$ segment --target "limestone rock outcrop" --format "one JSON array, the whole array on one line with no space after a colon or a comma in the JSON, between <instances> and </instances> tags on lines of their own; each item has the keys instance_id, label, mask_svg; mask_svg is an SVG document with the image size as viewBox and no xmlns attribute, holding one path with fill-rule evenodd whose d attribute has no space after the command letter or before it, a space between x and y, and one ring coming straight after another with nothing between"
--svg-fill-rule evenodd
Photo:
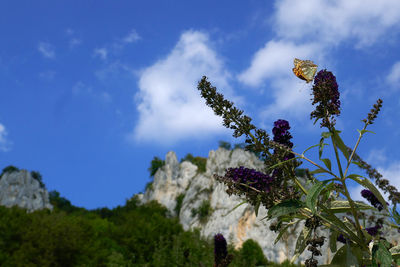
<instances>
[{"instance_id":1,"label":"limestone rock outcrop","mask_svg":"<svg viewBox=\"0 0 400 267\"><path fill-rule=\"evenodd\" d=\"M31 172L24 170L9 172L4 173L0 178L0 205L8 207L17 206L27 209L27 212L33 212L33 211L46 208L52 210L53 206L50 204L48 191L44 188L41 188L39 182L31 176Z\"/></svg>"},{"instance_id":2,"label":"limestone rock outcrop","mask_svg":"<svg viewBox=\"0 0 400 267\"><path fill-rule=\"evenodd\" d=\"M228 241L234 244L239 249L245 240L252 239L258 242L268 260L279 262L289 259L294 255L295 245L299 231L303 228L300 224L292 230L291 234L285 235L278 243L274 244L277 234L269 230L271 221L262 220L267 214L267 209L260 207L257 218L253 208L247 204L241 205L233 211L231 210L244 200L235 195L229 196L226 192L226 186L213 178L213 174L224 175L227 168L243 166L261 171L265 170L264 163L257 158L254 154L242 149L228 150L221 148L209 152L205 173L197 172L197 166L189 162L185 161L179 164L176 155L173 151L168 152L166 156L165 165L156 172L152 186L143 194L138 195L139 199L144 203L152 200L156 200L167 207L171 215L177 215L185 230L196 228L200 228L202 236L211 237L217 233L222 233ZM330 240L326 240L322 250L323 256L318 257L319 264L326 264L332 257L328 246ZM204 203L209 203L209 213L206 219L199 217L198 211ZM175 214L178 195L183 197L179 214ZM299 258L301 262L310 257L310 252L306 250ZM329 233L321 233L328 238ZM339 248L342 243L338 243Z\"/></svg>"}]
</instances>

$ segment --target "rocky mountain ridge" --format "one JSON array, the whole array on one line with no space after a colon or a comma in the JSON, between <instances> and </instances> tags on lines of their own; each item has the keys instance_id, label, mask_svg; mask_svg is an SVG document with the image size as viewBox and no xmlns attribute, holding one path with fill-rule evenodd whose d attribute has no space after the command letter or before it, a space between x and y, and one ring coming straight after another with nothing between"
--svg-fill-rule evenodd
<instances>
[{"instance_id":1,"label":"rocky mountain ridge","mask_svg":"<svg viewBox=\"0 0 400 267\"><path fill-rule=\"evenodd\" d=\"M267 209L260 207L257 218L253 208L247 204L241 205L235 209L244 200L235 195L229 196L226 192L226 186L213 178L213 174L224 175L227 168L242 166L260 171L264 170L264 163L251 153L242 149L227 150L221 147L217 150L209 152L205 173L198 172L198 167L190 162L186 161L179 163L173 151L168 152L165 159L165 165L156 171L152 185L143 193L138 195L139 199L144 203L152 200L156 200L167 207L171 214L178 216L185 230L200 228L202 236L211 237L217 233L221 233L238 248L248 239L252 239L258 242L268 260L279 262L289 259L293 256L298 233L302 225L293 230L291 234L284 236L275 246L274 241L278 235L268 229L272 221L262 220L267 214ZM317 258L320 264L329 263L333 255L328 247L329 238L321 249L323 255ZM392 230L389 235L389 242L400 237L397 232ZM310 256L310 252L306 251L298 258L302 262ZM322 235L329 237L329 233L320 231ZM340 247L341 243L336 243Z\"/></svg>"},{"instance_id":2,"label":"rocky mountain ridge","mask_svg":"<svg viewBox=\"0 0 400 267\"><path fill-rule=\"evenodd\" d=\"M44 188L38 180L33 178L32 173L26 170L19 170L17 171L7 172L3 173L0 179L0 205L8 207L17 206L27 209L27 212L33 212L33 211L46 208L52 210L53 206L50 204L48 191Z\"/></svg>"}]
</instances>

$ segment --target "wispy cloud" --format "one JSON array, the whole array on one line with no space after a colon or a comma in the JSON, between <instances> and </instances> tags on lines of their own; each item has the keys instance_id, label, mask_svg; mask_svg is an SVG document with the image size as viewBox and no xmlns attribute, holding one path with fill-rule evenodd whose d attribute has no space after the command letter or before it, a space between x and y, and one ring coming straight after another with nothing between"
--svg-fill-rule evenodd
<instances>
[{"instance_id":1,"label":"wispy cloud","mask_svg":"<svg viewBox=\"0 0 400 267\"><path fill-rule=\"evenodd\" d=\"M0 123L0 151L6 152L10 150L11 150L11 148L12 142L7 139L7 136L8 134L4 125Z\"/></svg>"},{"instance_id":2,"label":"wispy cloud","mask_svg":"<svg viewBox=\"0 0 400 267\"><path fill-rule=\"evenodd\" d=\"M56 74L56 72L52 70L49 70L41 72L39 74L40 79L47 81L52 81L54 78Z\"/></svg>"},{"instance_id":3,"label":"wispy cloud","mask_svg":"<svg viewBox=\"0 0 400 267\"><path fill-rule=\"evenodd\" d=\"M132 29L127 35L121 38L117 38L116 40L110 43L103 45L102 48L96 48L94 51L94 55L97 56L103 60L107 59L109 55L113 55L116 54L122 50L123 50L126 45L137 42L137 41L142 39L135 29Z\"/></svg>"},{"instance_id":4,"label":"wispy cloud","mask_svg":"<svg viewBox=\"0 0 400 267\"><path fill-rule=\"evenodd\" d=\"M379 1L367 0L355 0L349 1L345 0L331 1L307 0L303 1L289 0L276 1L276 11L273 17L274 28L278 37L286 39L301 41L308 40L326 43L333 45L339 44L343 41L349 39L356 40L356 47L363 47L371 45L377 41L383 39L389 31L400 28L400 2L396 0L383 0Z\"/></svg>"},{"instance_id":5,"label":"wispy cloud","mask_svg":"<svg viewBox=\"0 0 400 267\"><path fill-rule=\"evenodd\" d=\"M72 48L73 48L80 45L82 42L82 40L80 38L76 37L75 31L73 29L69 28L68 27L65 31L65 33L67 37L69 40L69 47Z\"/></svg>"},{"instance_id":6,"label":"wispy cloud","mask_svg":"<svg viewBox=\"0 0 400 267\"><path fill-rule=\"evenodd\" d=\"M394 63L387 77L386 76L386 80L391 87L394 88L400 88L400 61L399 61L395 63Z\"/></svg>"},{"instance_id":7,"label":"wispy cloud","mask_svg":"<svg viewBox=\"0 0 400 267\"><path fill-rule=\"evenodd\" d=\"M49 58L51 59L55 57L55 53L53 45L52 45L49 43L44 42L40 42L38 45L38 50L45 58Z\"/></svg>"},{"instance_id":8,"label":"wispy cloud","mask_svg":"<svg viewBox=\"0 0 400 267\"><path fill-rule=\"evenodd\" d=\"M228 99L235 99L228 87L229 74L224 68L222 61L211 47L208 36L202 32L194 31L187 31L182 34L179 41L171 52L165 57L142 71L139 81L139 87L140 91L136 94L135 98L138 103L137 108L139 112L139 120L131 136L138 143L144 141L166 145L188 138L203 138L214 133L225 133L227 129L222 126L222 119L214 114L211 108L205 105L196 88L198 82L203 75L207 75L218 88L224 88ZM235 103L242 102L238 99Z\"/></svg>"},{"instance_id":9,"label":"wispy cloud","mask_svg":"<svg viewBox=\"0 0 400 267\"><path fill-rule=\"evenodd\" d=\"M108 55L108 50L105 48L98 48L94 50L94 56L97 57L101 58L102 60L106 60Z\"/></svg>"},{"instance_id":10,"label":"wispy cloud","mask_svg":"<svg viewBox=\"0 0 400 267\"><path fill-rule=\"evenodd\" d=\"M137 41L141 39L141 38L138 33L137 33L135 29L133 29L129 34L122 39L123 42L128 43L132 43Z\"/></svg>"}]
</instances>

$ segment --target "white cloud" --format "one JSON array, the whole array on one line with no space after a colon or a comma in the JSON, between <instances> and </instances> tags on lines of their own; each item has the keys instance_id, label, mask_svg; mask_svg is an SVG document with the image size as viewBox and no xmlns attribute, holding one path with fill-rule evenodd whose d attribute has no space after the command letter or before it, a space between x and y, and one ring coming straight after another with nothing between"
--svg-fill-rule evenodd
<instances>
[{"instance_id":1,"label":"white cloud","mask_svg":"<svg viewBox=\"0 0 400 267\"><path fill-rule=\"evenodd\" d=\"M108 55L108 50L105 48L98 48L94 50L94 55L95 57L99 57L103 60L106 60Z\"/></svg>"},{"instance_id":2,"label":"white cloud","mask_svg":"<svg viewBox=\"0 0 400 267\"><path fill-rule=\"evenodd\" d=\"M40 42L38 45L38 50L44 57L49 58L54 58L55 56L54 47L49 43L44 42Z\"/></svg>"},{"instance_id":3,"label":"white cloud","mask_svg":"<svg viewBox=\"0 0 400 267\"><path fill-rule=\"evenodd\" d=\"M81 40L77 38L72 38L71 40L70 38L69 44L70 48L76 47L77 46L81 44Z\"/></svg>"},{"instance_id":4,"label":"white cloud","mask_svg":"<svg viewBox=\"0 0 400 267\"><path fill-rule=\"evenodd\" d=\"M238 80L249 86L260 86L265 79L288 78L296 79L292 72L293 64L293 60L295 57L303 59L309 59L316 54L319 54L319 49L318 45L314 44L295 45L295 44L291 42L270 40L264 47L257 51L252 60L249 68L244 71L238 76Z\"/></svg>"},{"instance_id":5,"label":"white cloud","mask_svg":"<svg viewBox=\"0 0 400 267\"><path fill-rule=\"evenodd\" d=\"M390 72L386 78L386 80L391 86L392 87L400 88L400 61L399 61L394 64L393 65L390 71Z\"/></svg>"},{"instance_id":6,"label":"white cloud","mask_svg":"<svg viewBox=\"0 0 400 267\"><path fill-rule=\"evenodd\" d=\"M141 38L134 28L127 36L122 39L123 42L128 43L132 43L137 41L141 39Z\"/></svg>"},{"instance_id":7,"label":"white cloud","mask_svg":"<svg viewBox=\"0 0 400 267\"><path fill-rule=\"evenodd\" d=\"M56 74L56 72L52 70L46 70L48 71L44 71L40 73L39 72L39 77L43 80L48 81L52 81L54 78Z\"/></svg>"},{"instance_id":8,"label":"white cloud","mask_svg":"<svg viewBox=\"0 0 400 267\"><path fill-rule=\"evenodd\" d=\"M279 41L271 40L263 48L257 51L253 58L249 67L238 75L238 80L247 85L252 87L261 86L267 78L270 82L268 89L268 93L274 100L260 112L260 116L265 118L269 117L284 116L290 115L300 119L304 118L304 114L311 112L311 105L309 99L308 88L312 85L307 85L304 81L300 80L293 74L292 69L294 67L293 58L318 60L322 57L312 58L321 54L321 48L316 44L311 44L297 45L288 41Z\"/></svg>"},{"instance_id":9,"label":"white cloud","mask_svg":"<svg viewBox=\"0 0 400 267\"><path fill-rule=\"evenodd\" d=\"M379 1L369 0L354 0L350 1L346 0L330 1L308 0L301 1L293 0L282 0L275 3L276 10L273 19L278 37L293 40L309 40L322 42L332 44L338 44L347 39L356 39L358 47L368 46L383 38L389 33L394 30L398 31L400 24L400 1L396 0L383 0Z\"/></svg>"},{"instance_id":10,"label":"white cloud","mask_svg":"<svg viewBox=\"0 0 400 267\"><path fill-rule=\"evenodd\" d=\"M10 142L7 138L7 136L8 134L4 125L0 123L0 151L6 152L10 150L11 148L12 142Z\"/></svg>"},{"instance_id":11,"label":"white cloud","mask_svg":"<svg viewBox=\"0 0 400 267\"><path fill-rule=\"evenodd\" d=\"M85 94L92 94L93 92L92 88L84 83L80 81L76 82L72 88L72 91L74 95Z\"/></svg>"},{"instance_id":12,"label":"white cloud","mask_svg":"<svg viewBox=\"0 0 400 267\"><path fill-rule=\"evenodd\" d=\"M140 76L139 85L140 90L135 97L138 102L139 120L131 136L136 141L151 141L167 145L186 138L204 138L208 135L215 133L226 133L226 129L222 124L222 119L214 114L211 108L205 105L205 101L197 89L197 83L205 74L211 81L230 100L235 99L230 92L228 84L229 75L224 69L223 64L211 46L207 35L197 31L187 31L182 34L178 43L168 55L143 71ZM234 103L240 102L240 98Z\"/></svg>"}]
</instances>

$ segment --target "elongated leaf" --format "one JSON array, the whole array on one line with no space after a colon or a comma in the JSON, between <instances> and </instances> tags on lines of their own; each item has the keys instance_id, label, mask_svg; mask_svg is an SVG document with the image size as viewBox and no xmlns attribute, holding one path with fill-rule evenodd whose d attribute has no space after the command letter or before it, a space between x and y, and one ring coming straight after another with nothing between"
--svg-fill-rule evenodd
<instances>
[{"instance_id":1,"label":"elongated leaf","mask_svg":"<svg viewBox=\"0 0 400 267\"><path fill-rule=\"evenodd\" d=\"M325 165L329 170L330 172L331 170L331 162L329 158L324 158L326 159L321 159L321 161L323 161Z\"/></svg>"},{"instance_id":2,"label":"elongated leaf","mask_svg":"<svg viewBox=\"0 0 400 267\"><path fill-rule=\"evenodd\" d=\"M237 205L226 214L222 216L226 216L236 209L240 206L248 202L246 200Z\"/></svg>"},{"instance_id":3,"label":"elongated leaf","mask_svg":"<svg viewBox=\"0 0 400 267\"><path fill-rule=\"evenodd\" d=\"M329 242L330 242L329 244L331 252L334 253L337 251L337 245L336 247L337 240L337 236L338 238L339 234L338 232L331 229L330 232Z\"/></svg>"},{"instance_id":4,"label":"elongated leaf","mask_svg":"<svg viewBox=\"0 0 400 267\"><path fill-rule=\"evenodd\" d=\"M306 199L306 206L311 210L314 215L316 211L316 206L318 199L319 194L320 194L326 184L332 180L319 181L317 180L316 182L308 192Z\"/></svg>"},{"instance_id":5,"label":"elongated leaf","mask_svg":"<svg viewBox=\"0 0 400 267\"><path fill-rule=\"evenodd\" d=\"M373 248L372 249L372 262L375 263L381 264L383 266L391 266L392 260L392 256L391 254L386 247L382 242L377 243L379 244L374 244Z\"/></svg>"},{"instance_id":6,"label":"elongated leaf","mask_svg":"<svg viewBox=\"0 0 400 267\"><path fill-rule=\"evenodd\" d=\"M400 225L400 215L397 211L396 209L396 205L394 205L392 209L392 216L395 222L399 225Z\"/></svg>"},{"instance_id":7,"label":"elongated leaf","mask_svg":"<svg viewBox=\"0 0 400 267\"><path fill-rule=\"evenodd\" d=\"M328 173L328 171L324 169L318 168L320 169L317 169L313 171L310 172L310 174L326 173Z\"/></svg>"},{"instance_id":8,"label":"elongated leaf","mask_svg":"<svg viewBox=\"0 0 400 267\"><path fill-rule=\"evenodd\" d=\"M261 200L260 195L258 195L257 201L255 207L254 206L255 210L255 214L257 218L258 215L258 211L260 206Z\"/></svg>"},{"instance_id":9,"label":"elongated leaf","mask_svg":"<svg viewBox=\"0 0 400 267\"><path fill-rule=\"evenodd\" d=\"M320 139L319 150L319 158L323 157L322 156L323 150L324 145L323 144L324 138L322 138Z\"/></svg>"},{"instance_id":10,"label":"elongated leaf","mask_svg":"<svg viewBox=\"0 0 400 267\"><path fill-rule=\"evenodd\" d=\"M360 266L358 262L357 257L358 255L361 259L361 252L360 250L350 246L351 245L345 244L347 245L342 246L336 253L331 262L331 264L336 265L338 265L344 267L356 267Z\"/></svg>"},{"instance_id":11,"label":"elongated leaf","mask_svg":"<svg viewBox=\"0 0 400 267\"><path fill-rule=\"evenodd\" d=\"M343 141L340 137L338 133L339 133L338 131L334 130L332 137L332 138L337 146L340 150L347 160L349 160L349 154L345 145Z\"/></svg>"},{"instance_id":12,"label":"elongated leaf","mask_svg":"<svg viewBox=\"0 0 400 267\"><path fill-rule=\"evenodd\" d=\"M284 226L284 228L280 230L280 231L274 242L274 245L280 240L284 233L286 233L288 229L291 225L295 224L297 222L291 222Z\"/></svg>"},{"instance_id":13,"label":"elongated leaf","mask_svg":"<svg viewBox=\"0 0 400 267\"><path fill-rule=\"evenodd\" d=\"M363 167L361 163L360 162L352 161L351 163L356 165L362 169L363 169Z\"/></svg>"},{"instance_id":14,"label":"elongated leaf","mask_svg":"<svg viewBox=\"0 0 400 267\"><path fill-rule=\"evenodd\" d=\"M274 169L275 168L281 165L285 164L289 162L297 159L301 159L301 157L297 157L281 162L269 167L268 170Z\"/></svg>"},{"instance_id":15,"label":"elongated leaf","mask_svg":"<svg viewBox=\"0 0 400 267\"><path fill-rule=\"evenodd\" d=\"M358 132L362 135L366 132L368 132L374 134L376 134L374 132L367 130L361 130L357 129Z\"/></svg>"},{"instance_id":16,"label":"elongated leaf","mask_svg":"<svg viewBox=\"0 0 400 267\"><path fill-rule=\"evenodd\" d=\"M400 259L400 245L397 245L397 246L390 248L389 251L391 254L393 259L396 260Z\"/></svg>"},{"instance_id":17,"label":"elongated leaf","mask_svg":"<svg viewBox=\"0 0 400 267\"><path fill-rule=\"evenodd\" d=\"M298 238L296 242L295 251L295 253L291 260L292 263L302 254L306 247L306 242L310 237L312 231L306 227L305 226L299 235Z\"/></svg>"},{"instance_id":18,"label":"elongated leaf","mask_svg":"<svg viewBox=\"0 0 400 267\"><path fill-rule=\"evenodd\" d=\"M370 180L366 178L362 179L361 179L357 177L351 177L347 176L350 178L371 191L382 205L383 205L385 210L388 211L388 208L385 200L381 194L376 187L372 184Z\"/></svg>"},{"instance_id":19,"label":"elongated leaf","mask_svg":"<svg viewBox=\"0 0 400 267\"><path fill-rule=\"evenodd\" d=\"M305 150L304 150L302 154L304 155L305 153L306 152L311 149L315 147L320 146L320 144L315 144L317 145L314 145L310 147Z\"/></svg>"},{"instance_id":20,"label":"elongated leaf","mask_svg":"<svg viewBox=\"0 0 400 267\"><path fill-rule=\"evenodd\" d=\"M303 203L300 201L296 199L289 199L291 200L284 201L276 205L275 205L268 210L268 216L269 218L273 218L297 212L300 208L304 207Z\"/></svg>"},{"instance_id":21,"label":"elongated leaf","mask_svg":"<svg viewBox=\"0 0 400 267\"><path fill-rule=\"evenodd\" d=\"M327 139L331 137L332 135L332 133L330 132L322 132L321 134L322 138Z\"/></svg>"},{"instance_id":22,"label":"elongated leaf","mask_svg":"<svg viewBox=\"0 0 400 267\"><path fill-rule=\"evenodd\" d=\"M331 206L329 209L331 212L336 213L342 213L347 212L352 210L348 201L340 201L336 200L331 202ZM361 210L365 210L370 209L374 210L376 209L371 206L362 202L354 202L356 209Z\"/></svg>"},{"instance_id":23,"label":"elongated leaf","mask_svg":"<svg viewBox=\"0 0 400 267\"><path fill-rule=\"evenodd\" d=\"M356 174L351 174L346 177L347 178L355 179L358 178L363 178L368 179L366 177Z\"/></svg>"}]
</instances>

